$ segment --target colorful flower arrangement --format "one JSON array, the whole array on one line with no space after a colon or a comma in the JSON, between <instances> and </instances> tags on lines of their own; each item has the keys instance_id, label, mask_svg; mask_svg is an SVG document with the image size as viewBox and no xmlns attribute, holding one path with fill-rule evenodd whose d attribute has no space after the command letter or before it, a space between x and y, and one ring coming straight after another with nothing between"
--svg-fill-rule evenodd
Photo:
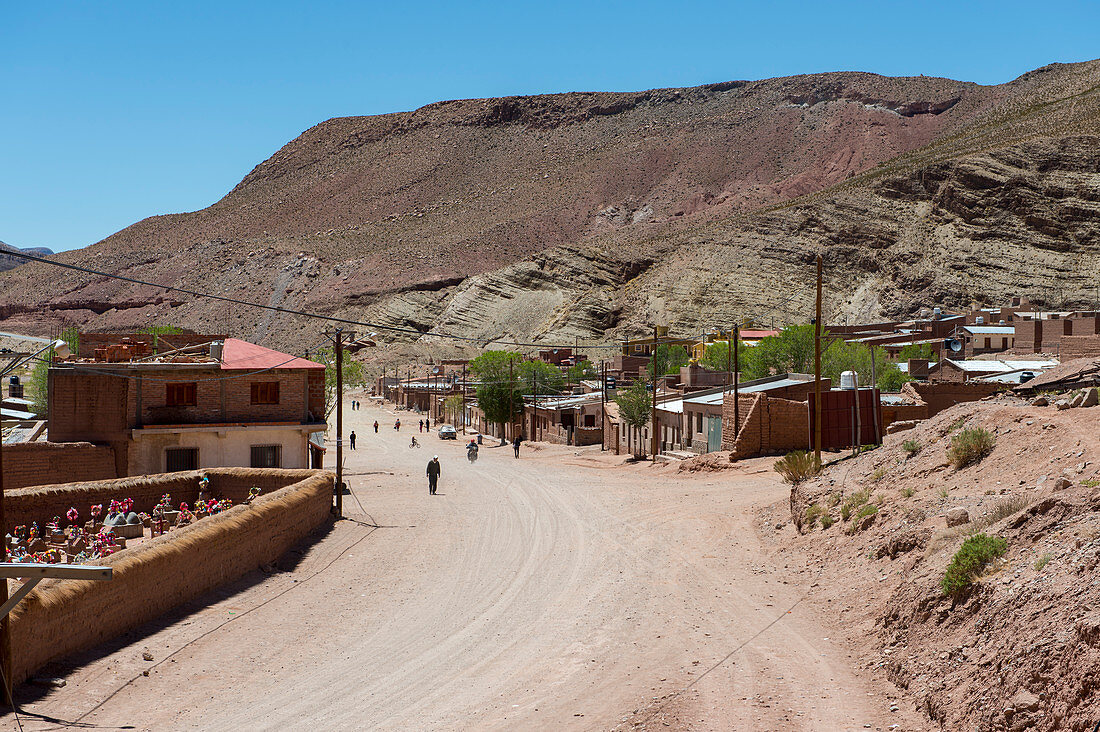
<instances>
[{"instance_id":1,"label":"colorful flower arrangement","mask_svg":"<svg viewBox=\"0 0 1100 732\"><path fill-rule=\"evenodd\" d=\"M79 513L75 507L71 507L66 513L66 517L71 524L76 524L79 518Z\"/></svg>"},{"instance_id":2,"label":"colorful flower arrangement","mask_svg":"<svg viewBox=\"0 0 1100 732\"><path fill-rule=\"evenodd\" d=\"M96 504L91 506L90 510L90 514L95 521L98 517L102 514L103 508L103 504Z\"/></svg>"},{"instance_id":3,"label":"colorful flower arrangement","mask_svg":"<svg viewBox=\"0 0 1100 732\"><path fill-rule=\"evenodd\" d=\"M134 502L132 498L127 497L121 501L121 509L124 514L129 514L133 506Z\"/></svg>"}]
</instances>

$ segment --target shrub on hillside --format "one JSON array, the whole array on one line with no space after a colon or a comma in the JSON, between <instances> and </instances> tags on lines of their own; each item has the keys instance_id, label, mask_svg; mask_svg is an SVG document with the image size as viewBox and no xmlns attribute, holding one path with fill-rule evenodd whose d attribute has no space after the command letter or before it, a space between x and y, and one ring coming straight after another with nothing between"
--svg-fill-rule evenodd
<instances>
[{"instance_id":1,"label":"shrub on hillside","mask_svg":"<svg viewBox=\"0 0 1100 732\"><path fill-rule=\"evenodd\" d=\"M995 439L992 433L982 427L966 428L952 437L948 451L949 460L956 469L961 469L978 462L993 451Z\"/></svg>"},{"instance_id":2,"label":"shrub on hillside","mask_svg":"<svg viewBox=\"0 0 1100 732\"><path fill-rule=\"evenodd\" d=\"M942 591L948 595L956 595L968 589L972 585L974 578L991 562L1007 552L1007 541L1000 537L992 537L979 533L967 538L952 559L941 582Z\"/></svg>"},{"instance_id":3,"label":"shrub on hillside","mask_svg":"<svg viewBox=\"0 0 1100 732\"><path fill-rule=\"evenodd\" d=\"M908 439L902 443L902 449L906 452L907 456L911 457L919 453L922 447L920 442L914 439Z\"/></svg>"},{"instance_id":4,"label":"shrub on hillside","mask_svg":"<svg viewBox=\"0 0 1100 732\"><path fill-rule=\"evenodd\" d=\"M796 485L820 473L821 465L812 452L794 451L774 463L774 468L789 484Z\"/></svg>"}]
</instances>

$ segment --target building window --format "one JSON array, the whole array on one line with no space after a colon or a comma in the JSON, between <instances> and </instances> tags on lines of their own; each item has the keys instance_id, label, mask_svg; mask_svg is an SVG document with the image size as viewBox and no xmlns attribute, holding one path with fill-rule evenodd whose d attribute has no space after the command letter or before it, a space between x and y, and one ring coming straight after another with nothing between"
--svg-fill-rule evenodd
<instances>
[{"instance_id":1,"label":"building window","mask_svg":"<svg viewBox=\"0 0 1100 732\"><path fill-rule=\"evenodd\" d=\"M168 407L180 406L196 406L197 388L197 384L193 382L188 383L167 383L165 402Z\"/></svg>"},{"instance_id":2,"label":"building window","mask_svg":"<svg viewBox=\"0 0 1100 732\"><path fill-rule=\"evenodd\" d=\"M257 446L251 446L251 467L256 468L277 468L281 467L281 446L277 445L261 445Z\"/></svg>"},{"instance_id":3,"label":"building window","mask_svg":"<svg viewBox=\"0 0 1100 732\"><path fill-rule=\"evenodd\" d=\"M165 472L174 472L196 470L198 467L198 448L169 448L165 450Z\"/></svg>"},{"instance_id":4,"label":"building window","mask_svg":"<svg viewBox=\"0 0 1100 732\"><path fill-rule=\"evenodd\" d=\"M279 382L255 382L251 384L251 403L254 405L275 405L279 404Z\"/></svg>"}]
</instances>

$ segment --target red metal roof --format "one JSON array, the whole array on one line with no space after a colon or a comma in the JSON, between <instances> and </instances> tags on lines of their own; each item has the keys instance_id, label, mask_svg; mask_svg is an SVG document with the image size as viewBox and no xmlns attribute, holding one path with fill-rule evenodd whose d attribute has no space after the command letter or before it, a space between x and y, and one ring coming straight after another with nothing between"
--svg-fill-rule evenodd
<instances>
[{"instance_id":1,"label":"red metal roof","mask_svg":"<svg viewBox=\"0 0 1100 732\"><path fill-rule=\"evenodd\" d=\"M226 338L223 344L221 370L325 369L324 365L270 349L235 338Z\"/></svg>"},{"instance_id":2,"label":"red metal roof","mask_svg":"<svg viewBox=\"0 0 1100 732\"><path fill-rule=\"evenodd\" d=\"M761 338L779 335L779 330L755 330L743 329L739 331L742 338Z\"/></svg>"}]
</instances>

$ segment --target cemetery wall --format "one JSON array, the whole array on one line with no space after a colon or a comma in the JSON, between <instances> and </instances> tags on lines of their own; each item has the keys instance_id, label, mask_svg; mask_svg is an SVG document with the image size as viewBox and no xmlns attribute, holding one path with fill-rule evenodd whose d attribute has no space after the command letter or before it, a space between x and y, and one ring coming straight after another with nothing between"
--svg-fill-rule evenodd
<instances>
[{"instance_id":1,"label":"cemetery wall","mask_svg":"<svg viewBox=\"0 0 1100 732\"><path fill-rule=\"evenodd\" d=\"M206 470L215 493L242 500L253 484L273 492L261 494L251 505L240 505L96 562L113 567L114 575L111 581L45 580L16 607L11 617L14 683L22 682L47 662L96 646L276 559L329 519L334 478L329 472L250 469ZM111 498L127 497L131 479L56 487L71 501L79 492L81 503L103 494L104 484L116 483ZM149 493L184 495L183 483L190 477L196 496L198 473L176 473L149 479Z\"/></svg>"}]
</instances>

